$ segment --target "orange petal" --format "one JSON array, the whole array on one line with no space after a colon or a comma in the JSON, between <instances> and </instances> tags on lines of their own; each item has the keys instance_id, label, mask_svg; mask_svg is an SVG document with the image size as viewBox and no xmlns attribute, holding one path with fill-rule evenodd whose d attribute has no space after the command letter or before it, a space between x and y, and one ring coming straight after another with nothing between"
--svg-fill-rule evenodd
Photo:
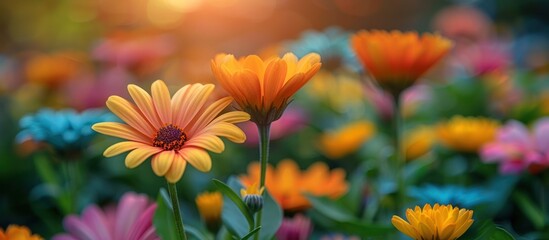
<instances>
[{"instance_id":1,"label":"orange petal","mask_svg":"<svg viewBox=\"0 0 549 240\"><path fill-rule=\"evenodd\" d=\"M154 105L161 120L163 125L171 123L172 119L172 111L171 106L170 93L165 83L161 80L157 80L152 84L151 88L153 105Z\"/></svg>"},{"instance_id":2,"label":"orange petal","mask_svg":"<svg viewBox=\"0 0 549 240\"><path fill-rule=\"evenodd\" d=\"M114 122L102 122L92 125L92 129L98 132L103 134L120 138L130 140L147 144L150 144L152 141L150 137L144 135L136 130L130 126L122 123Z\"/></svg>"},{"instance_id":3,"label":"orange petal","mask_svg":"<svg viewBox=\"0 0 549 240\"><path fill-rule=\"evenodd\" d=\"M177 153L174 152L176 151L162 151L152 157L151 164L153 171L157 176L163 176L167 173L176 157Z\"/></svg>"},{"instance_id":4,"label":"orange petal","mask_svg":"<svg viewBox=\"0 0 549 240\"><path fill-rule=\"evenodd\" d=\"M126 167L130 168L134 168L138 166L148 158L153 155L162 151L164 151L160 148L149 146L146 147L141 147L136 149L132 151L126 156L125 163Z\"/></svg>"},{"instance_id":5,"label":"orange petal","mask_svg":"<svg viewBox=\"0 0 549 240\"><path fill-rule=\"evenodd\" d=\"M192 147L185 147L178 153L180 153L184 160L188 162L194 167L200 171L204 172L208 172L211 168L212 164L211 159L208 153L201 149Z\"/></svg>"},{"instance_id":6,"label":"orange petal","mask_svg":"<svg viewBox=\"0 0 549 240\"><path fill-rule=\"evenodd\" d=\"M174 183L178 182L181 178L185 170L187 163L182 157L180 154L177 154L172 164L172 165L168 171L165 175L165 177L169 183Z\"/></svg>"}]
</instances>

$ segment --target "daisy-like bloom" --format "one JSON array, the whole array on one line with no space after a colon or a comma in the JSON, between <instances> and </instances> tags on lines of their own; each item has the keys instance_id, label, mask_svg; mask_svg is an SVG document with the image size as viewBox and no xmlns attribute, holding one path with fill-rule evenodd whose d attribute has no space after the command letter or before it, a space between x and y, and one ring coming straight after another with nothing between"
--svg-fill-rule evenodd
<instances>
[{"instance_id":1,"label":"daisy-like bloom","mask_svg":"<svg viewBox=\"0 0 549 240\"><path fill-rule=\"evenodd\" d=\"M321 66L319 54L313 53L309 53L299 60L293 53L287 53L282 58L274 57L264 60L256 55L250 55L237 60L233 55L219 54L211 61L211 68L215 76L227 92L232 96L243 111L248 112L251 116L251 121L261 125L267 125L276 120L279 119L295 93L314 76Z\"/></svg>"},{"instance_id":2,"label":"daisy-like bloom","mask_svg":"<svg viewBox=\"0 0 549 240\"><path fill-rule=\"evenodd\" d=\"M427 127L421 127L414 129L405 135L404 140L405 155L407 162L418 158L428 153L431 149L436 139L436 135L434 129Z\"/></svg>"},{"instance_id":3,"label":"daisy-like bloom","mask_svg":"<svg viewBox=\"0 0 549 240\"><path fill-rule=\"evenodd\" d=\"M351 37L351 44L365 68L370 72L380 86L395 96L397 96L405 89L411 86L429 69L443 57L446 55L452 46L452 42L436 34L431 34L427 33L420 36L415 32L410 32L390 31L392 32L374 30L370 31L362 30Z\"/></svg>"},{"instance_id":4,"label":"daisy-like bloom","mask_svg":"<svg viewBox=\"0 0 549 240\"><path fill-rule=\"evenodd\" d=\"M43 240L43 238L36 234L32 234L30 230L25 226L13 225L9 225L5 231L4 230L0 228L0 240Z\"/></svg>"},{"instance_id":5,"label":"daisy-like bloom","mask_svg":"<svg viewBox=\"0 0 549 240\"><path fill-rule=\"evenodd\" d=\"M278 240L304 240L309 239L313 227L310 219L302 214L297 214L292 218L284 218L281 225L277 231L276 236Z\"/></svg>"},{"instance_id":6,"label":"daisy-like bloom","mask_svg":"<svg viewBox=\"0 0 549 240\"><path fill-rule=\"evenodd\" d=\"M81 151L89 145L96 133L92 131L91 126L96 123L116 119L113 115L101 109L91 109L79 113L72 109L66 109L57 111L47 108L38 111L37 113L24 116L19 122L21 130L16 137L17 142L22 143L30 140L36 142L45 143L53 147L60 155L73 153Z\"/></svg>"},{"instance_id":7,"label":"daisy-like bloom","mask_svg":"<svg viewBox=\"0 0 549 240\"><path fill-rule=\"evenodd\" d=\"M494 140L500 124L496 121L491 119L479 117L471 117L455 116L446 122L441 123L436 127L437 137L445 147L458 151L471 153L475 153L485 144Z\"/></svg>"},{"instance_id":8,"label":"daisy-like bloom","mask_svg":"<svg viewBox=\"0 0 549 240\"><path fill-rule=\"evenodd\" d=\"M209 230L215 231L219 228L221 221L221 216L223 204L223 195L219 192L212 192L210 193L206 192L197 196L195 200L199 213L202 218L205 222Z\"/></svg>"},{"instance_id":9,"label":"daisy-like bloom","mask_svg":"<svg viewBox=\"0 0 549 240\"><path fill-rule=\"evenodd\" d=\"M410 209L407 209L406 214L407 221L398 216L394 215L392 218L392 223L399 231L416 240L452 240L456 239L465 233L467 229L471 226L474 220L472 218L473 212L474 211L451 206L453 205L439 205L437 202L432 208L430 204L425 204L423 208L416 206L414 210Z\"/></svg>"},{"instance_id":10,"label":"daisy-like bloom","mask_svg":"<svg viewBox=\"0 0 549 240\"><path fill-rule=\"evenodd\" d=\"M51 239L56 240L77 240L81 239L98 240L160 240L156 233L153 223L153 217L157 206L145 195L130 192L123 195L116 207L112 206L102 209L95 205L88 206L83 211L81 216L71 215L65 217L63 223L66 233L58 234Z\"/></svg>"},{"instance_id":11,"label":"daisy-like bloom","mask_svg":"<svg viewBox=\"0 0 549 240\"><path fill-rule=\"evenodd\" d=\"M320 150L323 151L326 156L332 159L338 159L356 151L361 147L363 143L370 139L375 134L375 127L370 121L357 121L348 124L337 130L321 135L319 140Z\"/></svg>"},{"instance_id":12,"label":"daisy-like bloom","mask_svg":"<svg viewBox=\"0 0 549 240\"><path fill-rule=\"evenodd\" d=\"M159 176L163 176L171 183L176 183L181 177L188 163L199 170L205 172L211 170L211 159L206 150L218 153L224 151L224 144L220 137L221 135L234 142L241 143L245 141L245 134L233 124L250 119L247 113L239 111L231 111L219 115L233 100L229 97L220 99L209 105L205 104L214 88L213 84L195 84L187 85L178 90L171 99L168 88L163 81L159 80L153 83L151 87L152 97L146 91L135 85L129 85L128 90L135 103L134 104L118 96L111 96L107 101L107 107L126 123L106 122L95 124L92 128L96 131L106 135L122 138L128 140L113 145L105 150L104 155L110 157L126 152L131 151L126 157L125 163L128 168L135 168L147 159L152 156L151 164L154 173Z\"/></svg>"},{"instance_id":13,"label":"daisy-like bloom","mask_svg":"<svg viewBox=\"0 0 549 240\"><path fill-rule=\"evenodd\" d=\"M276 170L268 164L266 175L266 188L273 197L281 206L286 211L297 211L309 208L310 204L304 194L307 193L316 196L326 196L334 199L339 197L346 193L348 188L348 184L345 180L345 173L343 169L336 169L330 170L327 165L321 162L317 162L312 165L306 170L301 172L297 164L291 160L287 159L279 162ZM241 181L246 187L259 182L260 174L260 165L256 162L252 162L248 167L248 175L239 177Z\"/></svg>"},{"instance_id":14,"label":"daisy-like bloom","mask_svg":"<svg viewBox=\"0 0 549 240\"><path fill-rule=\"evenodd\" d=\"M487 163L498 162L500 172L504 174L517 173L529 168L532 170L540 170L549 167L549 118L545 117L535 122L531 132L520 122L512 120L499 129L495 141L488 143L481 149L480 154L482 161Z\"/></svg>"}]
</instances>

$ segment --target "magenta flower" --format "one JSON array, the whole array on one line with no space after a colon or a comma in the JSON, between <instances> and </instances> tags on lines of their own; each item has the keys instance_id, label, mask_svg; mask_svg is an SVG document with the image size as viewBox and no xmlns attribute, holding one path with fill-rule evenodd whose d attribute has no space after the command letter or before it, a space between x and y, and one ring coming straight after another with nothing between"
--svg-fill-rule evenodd
<instances>
[{"instance_id":1,"label":"magenta flower","mask_svg":"<svg viewBox=\"0 0 549 240\"><path fill-rule=\"evenodd\" d=\"M85 209L80 216L72 215L66 216L63 222L64 227L67 233L55 235L52 240L78 240L82 239L95 240L155 240L160 239L156 234L152 221L156 207L155 203L150 201L146 195L129 192L124 194L116 207L113 206L101 209L95 205L90 206Z\"/></svg>"},{"instance_id":2,"label":"magenta flower","mask_svg":"<svg viewBox=\"0 0 549 240\"><path fill-rule=\"evenodd\" d=\"M308 239L312 231L312 227L310 219L306 217L301 214L297 214L292 218L284 218L282 223L276 234L277 239L282 240L304 240Z\"/></svg>"},{"instance_id":3,"label":"magenta flower","mask_svg":"<svg viewBox=\"0 0 549 240\"><path fill-rule=\"evenodd\" d=\"M498 162L500 172L504 174L517 173L522 171L528 168L537 170L549 167L549 118L542 118L535 123L531 134L528 130L522 123L513 120L509 122L498 131L496 141L487 144L481 149L480 153L482 161L489 163L494 162Z\"/></svg>"},{"instance_id":4,"label":"magenta flower","mask_svg":"<svg viewBox=\"0 0 549 240\"><path fill-rule=\"evenodd\" d=\"M494 41L487 41L468 46L461 49L455 53L455 62L456 68L461 68L474 76L483 75L495 72L507 70L510 67L512 60L509 48L506 44Z\"/></svg>"}]
</instances>

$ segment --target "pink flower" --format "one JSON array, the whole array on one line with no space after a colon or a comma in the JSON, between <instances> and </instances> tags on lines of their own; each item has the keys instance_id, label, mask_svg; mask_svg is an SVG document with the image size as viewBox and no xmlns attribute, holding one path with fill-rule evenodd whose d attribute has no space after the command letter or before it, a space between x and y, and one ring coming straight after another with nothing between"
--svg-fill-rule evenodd
<instances>
[{"instance_id":1,"label":"pink flower","mask_svg":"<svg viewBox=\"0 0 549 240\"><path fill-rule=\"evenodd\" d=\"M297 214L292 218L284 218L282 223L276 234L277 239L282 240L304 240L308 239L312 231L312 227L310 219L306 217L301 214Z\"/></svg>"},{"instance_id":2,"label":"pink flower","mask_svg":"<svg viewBox=\"0 0 549 240\"><path fill-rule=\"evenodd\" d=\"M488 163L493 162L500 162L499 168L501 173L506 174L513 173L517 173L529 168L535 167L537 170L549 167L549 118L544 118L537 121L534 125L531 135L528 130L522 123L513 120L509 122L498 131L496 141L486 144L481 150L480 154L483 161Z\"/></svg>"},{"instance_id":3,"label":"pink flower","mask_svg":"<svg viewBox=\"0 0 549 240\"><path fill-rule=\"evenodd\" d=\"M80 216L72 215L66 216L63 222L64 227L67 233L59 234L54 236L52 240L78 240L82 239L95 240L155 240L160 239L156 234L155 229L152 223L153 216L156 208L156 204L150 201L147 196L130 192L123 195L117 207L108 207L102 210L95 205L90 206L85 209Z\"/></svg>"},{"instance_id":4,"label":"pink flower","mask_svg":"<svg viewBox=\"0 0 549 240\"><path fill-rule=\"evenodd\" d=\"M495 72L507 70L509 68L512 61L510 52L507 46L503 43L491 41L485 41L480 43L467 46L455 52L455 62L456 68L461 68L474 76L483 75Z\"/></svg>"},{"instance_id":5,"label":"pink flower","mask_svg":"<svg viewBox=\"0 0 549 240\"><path fill-rule=\"evenodd\" d=\"M408 89L403 93L402 100L403 105L402 109L404 117L407 117L413 114L422 103L428 101L432 97L431 90L427 85L418 84ZM394 104L390 94L381 90L377 88L371 87L367 87L365 91L366 91L366 95L378 114L382 120L391 120L394 112Z\"/></svg>"},{"instance_id":6,"label":"pink flower","mask_svg":"<svg viewBox=\"0 0 549 240\"><path fill-rule=\"evenodd\" d=\"M308 120L306 115L301 108L294 107L288 107L280 118L271 124L270 135L271 140L278 139L296 132L303 128L307 124ZM245 143L249 145L257 145L259 141L257 128L255 123L249 121L244 123L240 124L241 129L245 132L247 138Z\"/></svg>"}]
</instances>

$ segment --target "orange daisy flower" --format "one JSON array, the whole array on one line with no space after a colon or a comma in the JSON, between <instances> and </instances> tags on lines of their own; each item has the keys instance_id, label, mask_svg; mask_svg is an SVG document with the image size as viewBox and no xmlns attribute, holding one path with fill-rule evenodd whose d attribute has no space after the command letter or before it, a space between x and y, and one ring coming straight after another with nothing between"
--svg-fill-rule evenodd
<instances>
[{"instance_id":1,"label":"orange daisy flower","mask_svg":"<svg viewBox=\"0 0 549 240\"><path fill-rule=\"evenodd\" d=\"M40 236L36 234L32 234L30 230L25 226L13 225L9 225L5 231L4 230L0 228L0 240L8 240L12 239L23 240L41 240L44 239Z\"/></svg>"},{"instance_id":2,"label":"orange daisy flower","mask_svg":"<svg viewBox=\"0 0 549 240\"><path fill-rule=\"evenodd\" d=\"M420 36L415 32L407 32L403 33L399 31L368 31L362 30L355 34L351 39L351 44L365 68L370 72L381 87L390 92L395 96L399 94L405 89L411 86L430 68L444 56L448 53L452 45L451 41L442 37L437 34L424 34Z\"/></svg>"},{"instance_id":3,"label":"orange daisy flower","mask_svg":"<svg viewBox=\"0 0 549 240\"><path fill-rule=\"evenodd\" d=\"M266 125L280 118L290 99L297 91L313 77L320 68L321 64L319 55L315 53L309 54L298 60L296 56L291 53L287 53L281 58L275 57L263 60L256 55L251 55L237 60L233 55L219 54L212 60L211 67L214 74L220 83L229 93L243 110L250 113L252 121L258 124Z\"/></svg>"},{"instance_id":4,"label":"orange daisy flower","mask_svg":"<svg viewBox=\"0 0 549 240\"><path fill-rule=\"evenodd\" d=\"M317 196L327 196L331 198L336 198L341 196L347 192L348 185L345 179L345 171L341 169L330 170L326 164L321 162L317 162L312 165L306 170L301 172L297 164L291 160L287 159L280 162L275 170L268 164L266 175L266 188L273 197L281 206L284 210L293 211L303 210L311 206L304 194L307 193ZM256 162L249 164L247 176L241 176L240 179L245 186L251 186L259 181L260 175L260 164Z\"/></svg>"},{"instance_id":5,"label":"orange daisy flower","mask_svg":"<svg viewBox=\"0 0 549 240\"><path fill-rule=\"evenodd\" d=\"M108 122L98 123L92 126L94 130L103 134L128 140L113 145L105 150L104 156L111 157L125 152L132 151L126 156L125 163L128 168L135 168L147 159L152 156L151 164L155 175L164 176L171 184L179 181L186 167L187 162L199 170L205 172L211 170L211 159L206 150L218 153L224 151L224 143L219 137L225 137L234 142L240 143L244 142L246 137L242 130L233 124L249 120L249 115L241 111L232 111L219 115L232 101L231 97L222 98L209 105L205 104L214 89L214 84L192 84L184 86L175 93L172 99L168 88L162 80L156 80L151 87L152 97L144 90L133 84L128 85L128 90L135 103L134 104L118 96L111 96L107 101L107 107L126 123Z\"/></svg>"}]
</instances>

